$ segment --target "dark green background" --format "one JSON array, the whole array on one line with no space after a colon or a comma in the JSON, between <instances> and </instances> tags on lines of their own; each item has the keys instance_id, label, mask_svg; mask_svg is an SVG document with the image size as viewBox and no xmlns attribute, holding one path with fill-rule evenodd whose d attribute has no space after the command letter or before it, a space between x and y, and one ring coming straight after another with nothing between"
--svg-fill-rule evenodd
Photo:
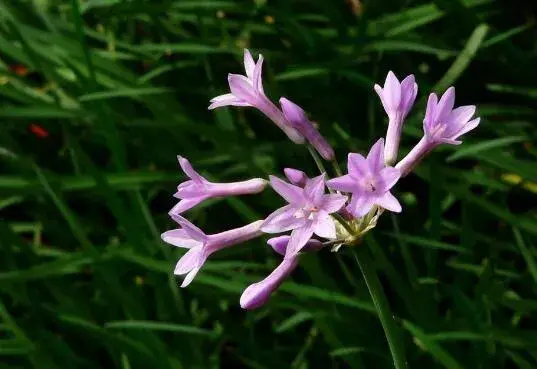
<instances>
[{"instance_id":1,"label":"dark green background","mask_svg":"<svg viewBox=\"0 0 537 369\"><path fill-rule=\"evenodd\" d=\"M175 155L185 155L208 179L230 181L277 173L289 165L316 174L305 147L293 145L273 124L251 108L207 111L209 98L227 92L226 73L242 73L242 49L246 47L266 57L265 88L274 101L283 95L305 107L335 148L342 166L348 152L365 152L386 130L386 118L372 85L392 70L400 77L414 73L420 86L418 101L404 129L403 153L419 140L426 94L457 85L457 104L476 104L483 123L466 137L461 147L441 147L397 186L396 194L405 207L401 215L386 214L361 247L369 248L403 338L408 368L537 368L536 283L537 186L536 143L537 59L535 8L532 1L456 0L418 1L366 0L362 16L345 0L263 1L87 0L74 7L76 0L0 0L0 368L372 368L393 368L387 342L357 265L348 250L335 254L327 250L303 257L299 268L265 307L252 313L241 310L238 301L244 287L268 274L280 260L261 238L213 256L189 288L183 291L172 272L181 251L160 242L160 232L174 227L166 213L174 204L173 193L182 176ZM211 234L264 217L284 202L270 190L260 195L207 202L187 214L190 220ZM50 133L41 139L32 132L32 123Z\"/></svg>"}]
</instances>

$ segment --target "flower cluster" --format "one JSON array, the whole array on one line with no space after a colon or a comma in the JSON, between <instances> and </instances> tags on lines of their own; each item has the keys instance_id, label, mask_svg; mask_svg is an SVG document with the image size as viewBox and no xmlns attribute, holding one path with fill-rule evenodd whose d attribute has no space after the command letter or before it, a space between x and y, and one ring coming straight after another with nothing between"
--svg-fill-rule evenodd
<instances>
[{"instance_id":1,"label":"flower cluster","mask_svg":"<svg viewBox=\"0 0 537 369\"><path fill-rule=\"evenodd\" d=\"M347 174L338 173L331 180L324 171L312 179L299 169L287 168L283 172L287 180L271 175L269 181L259 178L229 183L212 183L195 171L187 159L178 156L180 166L189 179L178 186L175 196L181 200L170 210L170 216L181 228L162 233L162 239L172 245L188 249L176 265L175 275L186 275L181 287L189 285L209 256L216 251L268 234L279 234L266 242L283 258L281 263L264 279L247 287L240 298L240 305L246 309L254 309L261 306L297 266L301 253L316 251L329 246L335 251L344 245L351 246L357 244L366 232L375 227L379 217L384 211L401 212L402 206L391 191L400 178L406 176L432 150L440 144L460 145L459 137L478 126L480 119L474 117L476 106L463 106L455 108L455 89L451 86L440 98L434 93L430 94L423 123L424 136L405 157L398 161L398 153L403 124L417 97L418 86L413 75L408 76L400 82L393 72L389 72L383 87L374 85L389 120L386 138L380 138L372 147L366 156L356 153L348 153ZM333 148L314 126L302 108L283 96L279 101L281 110L265 94L262 81L263 56L256 63L249 51L245 50L244 57L245 75L230 74L228 80L231 93L212 98L209 110L225 106L254 107L268 117L295 143L309 145L315 149L312 153L319 160L317 153L325 160L334 162L334 168L338 168ZM208 235L180 215L208 198L255 194L264 190L267 184L288 203L267 217L245 226L216 234Z\"/></svg>"}]
</instances>

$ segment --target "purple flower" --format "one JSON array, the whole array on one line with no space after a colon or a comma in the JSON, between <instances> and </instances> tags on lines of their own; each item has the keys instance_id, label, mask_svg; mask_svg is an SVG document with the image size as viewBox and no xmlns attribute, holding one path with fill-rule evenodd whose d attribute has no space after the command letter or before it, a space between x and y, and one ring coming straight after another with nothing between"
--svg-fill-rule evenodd
<instances>
[{"instance_id":1,"label":"purple flower","mask_svg":"<svg viewBox=\"0 0 537 369\"><path fill-rule=\"evenodd\" d=\"M381 100L385 111L389 118L389 122L386 139L385 154L385 159L387 164L393 164L397 159L402 127L405 119L414 104L418 90L418 86L413 75L409 75L400 83L394 73L390 71L387 76L383 88L376 84L374 88Z\"/></svg>"},{"instance_id":2,"label":"purple flower","mask_svg":"<svg viewBox=\"0 0 537 369\"><path fill-rule=\"evenodd\" d=\"M401 170L402 176L407 175L421 160L425 156L433 149L437 146L443 143L455 145L461 144L459 137L477 127L480 122L480 118L472 119L476 110L476 106L472 105L458 107L454 109L455 97L455 88L450 86L439 100L435 93L430 94L423 124L424 136L405 158L402 159L395 167Z\"/></svg>"},{"instance_id":3,"label":"purple flower","mask_svg":"<svg viewBox=\"0 0 537 369\"><path fill-rule=\"evenodd\" d=\"M285 119L282 112L274 105L266 95L263 88L262 73L263 56L260 54L256 64L253 59L249 51L244 49L244 64L246 75L228 74L228 81L231 93L218 96L212 99L208 109L213 109L226 106L233 106L254 107L259 110L275 123L279 128L283 130L292 141L296 143L304 143L304 138L301 134L291 127Z\"/></svg>"},{"instance_id":4,"label":"purple flower","mask_svg":"<svg viewBox=\"0 0 537 369\"><path fill-rule=\"evenodd\" d=\"M290 184L274 176L270 176L271 187L286 200L289 204L277 210L267 217L261 227L262 231L266 233L280 233L292 230L286 257L291 257L299 252L303 248L314 233L320 237L331 239L337 238L334 221L329 214L336 212L345 204L348 197L336 194L325 195L325 175L323 174L312 179L307 180L304 188Z\"/></svg>"},{"instance_id":5,"label":"purple flower","mask_svg":"<svg viewBox=\"0 0 537 369\"><path fill-rule=\"evenodd\" d=\"M260 227L263 221L257 221L243 227L230 230L212 235L207 235L201 230L184 218L178 215L171 216L182 228L176 229L165 232L161 235L162 240L174 246L189 249L181 258L176 265L174 275L186 275L181 287L188 286L211 254L217 251L252 239L261 235Z\"/></svg>"},{"instance_id":6,"label":"purple flower","mask_svg":"<svg viewBox=\"0 0 537 369\"><path fill-rule=\"evenodd\" d=\"M381 137L371 149L366 159L361 154L351 153L348 156L348 174L327 181L327 187L340 191L352 193L352 200L347 208L355 217L361 217L367 214L375 205L394 212L401 212L401 206L397 199L390 193L390 189L393 187L400 177L400 173L398 169L391 167L386 167L384 159L384 141Z\"/></svg>"},{"instance_id":7,"label":"purple flower","mask_svg":"<svg viewBox=\"0 0 537 369\"><path fill-rule=\"evenodd\" d=\"M292 184L300 187L304 187L306 183L307 180L309 179L306 174L302 171L296 169L290 168L285 168L284 171L286 177L289 181Z\"/></svg>"},{"instance_id":8,"label":"purple flower","mask_svg":"<svg viewBox=\"0 0 537 369\"><path fill-rule=\"evenodd\" d=\"M271 295L292 272L298 264L298 256L292 256L283 259L279 266L275 268L271 274L261 281L251 285L242 293L240 300L240 304L242 308L250 310L258 308L267 302Z\"/></svg>"},{"instance_id":9,"label":"purple flower","mask_svg":"<svg viewBox=\"0 0 537 369\"><path fill-rule=\"evenodd\" d=\"M268 182L260 178L256 178L245 181L226 183L211 183L194 170L189 161L185 158L178 156L178 161L184 173L191 179L182 183L177 187L177 191L174 195L174 197L181 199L179 203L171 209L170 214L179 214L195 206L208 198L231 196L260 193L265 187Z\"/></svg>"},{"instance_id":10,"label":"purple flower","mask_svg":"<svg viewBox=\"0 0 537 369\"><path fill-rule=\"evenodd\" d=\"M280 100L280 104L285 118L289 124L299 132L318 152L324 159L329 161L334 159L335 154L333 149L323 136L319 132L308 118L303 109L291 101L283 97Z\"/></svg>"}]
</instances>

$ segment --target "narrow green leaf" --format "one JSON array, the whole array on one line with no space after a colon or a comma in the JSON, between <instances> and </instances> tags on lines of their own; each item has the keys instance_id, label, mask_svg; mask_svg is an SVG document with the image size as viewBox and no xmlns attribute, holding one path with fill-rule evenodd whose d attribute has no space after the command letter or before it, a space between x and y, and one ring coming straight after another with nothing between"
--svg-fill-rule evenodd
<instances>
[{"instance_id":1,"label":"narrow green leaf","mask_svg":"<svg viewBox=\"0 0 537 369\"><path fill-rule=\"evenodd\" d=\"M528 138L524 136L513 136L509 137L504 137L491 140L483 141L476 144L470 145L465 145L460 148L451 155L445 160L448 162L452 162L462 158L475 156L475 154L484 152L492 149L503 148L510 145L514 143L521 142L527 140Z\"/></svg>"},{"instance_id":2,"label":"narrow green leaf","mask_svg":"<svg viewBox=\"0 0 537 369\"><path fill-rule=\"evenodd\" d=\"M441 364L446 368L451 369L463 369L464 367L447 351L440 345L433 340L426 334L420 329L416 326L408 321L404 320L403 323L403 327L409 331L414 337L415 343L425 351L426 351L432 356Z\"/></svg>"},{"instance_id":3,"label":"narrow green leaf","mask_svg":"<svg viewBox=\"0 0 537 369\"><path fill-rule=\"evenodd\" d=\"M82 102L101 100L107 100L113 98L127 97L134 98L150 95L156 95L173 92L173 89L169 88L148 87L146 88L129 88L110 91L95 92L86 94L79 96L78 100Z\"/></svg>"},{"instance_id":4,"label":"narrow green leaf","mask_svg":"<svg viewBox=\"0 0 537 369\"><path fill-rule=\"evenodd\" d=\"M530 251L528 247L525 243L523 238L520 232L517 228L513 227L513 232L515 237L516 243L520 250L526 262L529 271L533 278L535 284L537 285L537 263L534 254Z\"/></svg>"},{"instance_id":5,"label":"narrow green leaf","mask_svg":"<svg viewBox=\"0 0 537 369\"><path fill-rule=\"evenodd\" d=\"M105 327L109 329L127 329L155 331L164 331L178 333L184 333L190 335L212 337L214 338L217 334L216 332L200 328L199 327L183 325L165 322L145 321L114 321L105 323Z\"/></svg>"},{"instance_id":6,"label":"narrow green leaf","mask_svg":"<svg viewBox=\"0 0 537 369\"><path fill-rule=\"evenodd\" d=\"M290 330L294 328L298 325L313 318L312 314L308 312L298 312L282 322L277 326L273 329L277 333L282 333Z\"/></svg>"},{"instance_id":7,"label":"narrow green leaf","mask_svg":"<svg viewBox=\"0 0 537 369\"><path fill-rule=\"evenodd\" d=\"M477 26L468 40L464 48L455 60L454 62L442 78L432 89L439 92L446 89L454 83L469 65L477 53L478 50L487 34L489 27L487 24L482 24Z\"/></svg>"}]
</instances>

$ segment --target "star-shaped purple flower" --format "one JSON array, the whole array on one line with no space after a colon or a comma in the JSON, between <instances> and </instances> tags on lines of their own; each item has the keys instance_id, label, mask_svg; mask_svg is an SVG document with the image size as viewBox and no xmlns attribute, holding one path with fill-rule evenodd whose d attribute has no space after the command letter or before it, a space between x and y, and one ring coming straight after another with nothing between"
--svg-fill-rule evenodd
<instances>
[{"instance_id":1,"label":"star-shaped purple flower","mask_svg":"<svg viewBox=\"0 0 537 369\"><path fill-rule=\"evenodd\" d=\"M409 174L416 165L431 151L440 144L447 144L458 145L462 143L459 139L462 135L472 130L478 126L480 122L480 118L473 118L477 108L473 105L462 106L454 109L455 97L455 87L449 87L439 100L435 93L430 94L428 101L425 117L423 124L424 136L412 150L396 166L401 172L402 176Z\"/></svg>"},{"instance_id":2,"label":"star-shaped purple flower","mask_svg":"<svg viewBox=\"0 0 537 369\"><path fill-rule=\"evenodd\" d=\"M345 204L347 197L342 195L334 194L325 194L325 175L323 174L312 179L307 180L304 188L290 184L274 176L270 176L271 187L286 200L289 204L277 210L267 217L261 227L262 231L266 233L281 233L292 230L285 258L295 255L303 248L314 233L320 237L330 239L336 238L335 224L330 214L339 210Z\"/></svg>"},{"instance_id":3,"label":"star-shaped purple flower","mask_svg":"<svg viewBox=\"0 0 537 369\"><path fill-rule=\"evenodd\" d=\"M190 284L210 255L217 251L252 239L261 235L260 227L263 221L257 221L242 227L211 235L207 235L197 227L184 218L178 215L172 215L172 217L182 228L172 230L165 232L161 235L162 240L174 246L189 249L180 259L176 265L174 275L187 275L182 283L181 287L185 287Z\"/></svg>"},{"instance_id":4,"label":"star-shaped purple flower","mask_svg":"<svg viewBox=\"0 0 537 369\"><path fill-rule=\"evenodd\" d=\"M231 93L218 96L210 100L211 103L207 109L213 109L226 106L231 106L254 107L258 109L276 124L279 128L283 130L292 141L296 143L304 143L304 137L287 122L282 112L266 95L263 87L262 74L263 56L260 54L256 64L250 52L246 48L244 51L244 64L246 75L228 74L228 81Z\"/></svg>"},{"instance_id":5,"label":"star-shaped purple flower","mask_svg":"<svg viewBox=\"0 0 537 369\"><path fill-rule=\"evenodd\" d=\"M210 198L232 196L248 194L253 194L261 192L266 187L267 181L260 178L256 178L245 181L225 183L214 183L207 180L194 170L189 161L185 158L178 156L178 160L181 167L184 172L190 179L182 183L177 188L177 192L173 195L181 201L171 209L170 214L179 214L190 209L205 200Z\"/></svg>"},{"instance_id":6,"label":"star-shaped purple flower","mask_svg":"<svg viewBox=\"0 0 537 369\"><path fill-rule=\"evenodd\" d=\"M437 94L433 93L429 96L424 123L424 129L427 139L434 142L458 145L463 142L457 139L464 134L475 128L479 125L480 118L471 119L475 115L476 108L474 105L462 106L454 109L455 97L455 87L449 87L438 102Z\"/></svg>"},{"instance_id":7,"label":"star-shaped purple flower","mask_svg":"<svg viewBox=\"0 0 537 369\"><path fill-rule=\"evenodd\" d=\"M361 154L351 153L348 156L348 174L327 181L327 186L332 189L344 192L352 193L352 200L347 208L355 217L361 217L367 214L375 205L394 212L401 212L401 206L397 199L390 193L390 189L394 186L400 177L400 172L395 168L386 166L384 159L384 141L381 137L371 149L366 159Z\"/></svg>"}]
</instances>

